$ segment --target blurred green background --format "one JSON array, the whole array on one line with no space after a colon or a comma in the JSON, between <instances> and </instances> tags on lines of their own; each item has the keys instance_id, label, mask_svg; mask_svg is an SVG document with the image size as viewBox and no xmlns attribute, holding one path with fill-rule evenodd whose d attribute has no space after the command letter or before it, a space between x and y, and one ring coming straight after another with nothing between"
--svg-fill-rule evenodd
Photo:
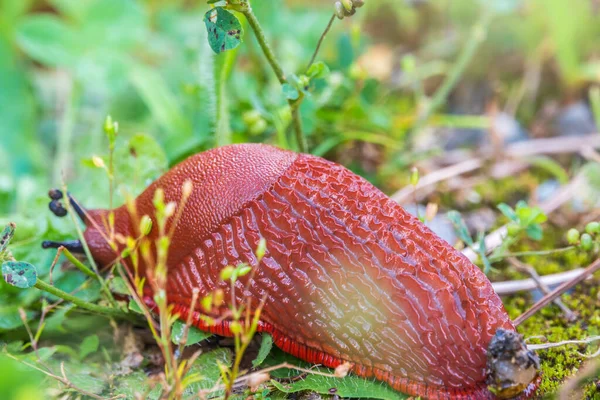
<instances>
[{"instance_id":1,"label":"blurred green background","mask_svg":"<svg viewBox=\"0 0 600 400\"><path fill-rule=\"evenodd\" d=\"M224 68L227 55L215 55L208 46L203 18L209 7L203 0L0 0L0 222L15 221L19 225L12 249L15 257L35 264L41 277L46 277L53 255L38 248L41 239L65 239L74 235L70 222L54 218L47 208L47 190L65 183L86 207L108 206L107 174L92 161L92 156L105 157L109 148L102 124L109 113L120 125L116 154L116 183L136 194L171 165L194 153L215 147L218 130L221 143L260 142L295 149L288 105L281 88L247 25L243 43L229 61L234 63L231 69ZM565 1L559 0L368 0L355 16L334 23L318 58L328 65L332 73L311 83L310 94L302 104L301 114L310 152L342 163L390 193L406 184L411 163L461 147L477 148L491 144L487 128L495 126L506 143L528 138L585 134L597 131L589 89L600 83L600 4L597 0ZM252 5L286 73L302 73L333 11L333 0L253 0ZM38 291L17 291L1 282L0 287L0 330L3 340L26 339L17 306L32 307L41 300ZM70 323L58 319L44 331L69 342L69 336L98 325L90 316ZM458 74L451 90L425 121L419 120L442 85L454 73ZM0 379L0 394L15 389L15 398L35 398L31 379L20 379L25 388L16 390L11 379ZM76 289L84 277L58 270L54 276L57 287ZM77 294L93 301L99 290L86 288ZM0 359L0 367L19 374L6 360ZM28 308L27 318L34 319L37 313Z\"/></svg>"}]
</instances>

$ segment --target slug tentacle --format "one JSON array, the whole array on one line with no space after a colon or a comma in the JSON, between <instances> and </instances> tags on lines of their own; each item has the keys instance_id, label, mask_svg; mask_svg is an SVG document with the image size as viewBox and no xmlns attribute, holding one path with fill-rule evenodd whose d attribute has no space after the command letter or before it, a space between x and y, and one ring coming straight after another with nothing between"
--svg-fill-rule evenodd
<instances>
[{"instance_id":1,"label":"slug tentacle","mask_svg":"<svg viewBox=\"0 0 600 400\"><path fill-rule=\"evenodd\" d=\"M153 215L152 199L158 187L165 189L165 201L179 201L184 180L193 179L194 188L171 242L168 260L167 298L185 319L194 288L204 297L216 289L222 289L227 299L231 294L229 285L218 278L224 266L246 263L255 268L252 282L247 275L237 280L235 293L240 304L250 297L255 303L266 296L258 331L272 333L276 346L304 360L334 367L346 361L353 364L353 372L361 376L374 377L405 393L430 399L490 399L494 397L486 388L486 357L488 345L499 329L512 333L515 329L486 276L462 255L367 181L339 165L317 157L297 154L262 145L235 145L209 151L192 157L173 169L149 187L136 201L139 215ZM104 263L111 260L111 252L98 244L96 228L89 227L86 234L93 255ZM227 321L208 327L193 311L196 327L223 335L230 335ZM116 210L116 231L125 235L132 229L127 213L121 208ZM267 251L259 266L253 252L262 237L267 241ZM532 394L540 381L534 381L525 389L524 396ZM144 291L149 302L153 296L148 285Z\"/></svg>"}]
</instances>

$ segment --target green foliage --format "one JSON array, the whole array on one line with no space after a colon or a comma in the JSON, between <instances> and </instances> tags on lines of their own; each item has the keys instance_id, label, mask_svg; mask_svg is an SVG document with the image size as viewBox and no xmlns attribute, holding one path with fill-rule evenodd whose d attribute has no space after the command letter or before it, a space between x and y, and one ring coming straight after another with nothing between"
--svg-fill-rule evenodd
<instances>
[{"instance_id":1,"label":"green foliage","mask_svg":"<svg viewBox=\"0 0 600 400\"><path fill-rule=\"evenodd\" d=\"M270 334L264 333L261 336L261 343L258 355L252 362L253 367L257 367L261 365L265 360L270 353L273 346L273 338Z\"/></svg>"},{"instance_id":2,"label":"green foliage","mask_svg":"<svg viewBox=\"0 0 600 400\"><path fill-rule=\"evenodd\" d=\"M230 12L221 7L217 7L208 11L205 15L204 20L208 34L208 41L213 51L218 54L238 47L242 41L243 31L240 21Z\"/></svg>"},{"instance_id":3,"label":"green foliage","mask_svg":"<svg viewBox=\"0 0 600 400\"><path fill-rule=\"evenodd\" d=\"M193 326L189 326L187 330L187 339L184 346L190 346L198 343L212 336L212 334L207 332L202 331L197 328ZM174 344L180 344L184 338L186 327L185 323L179 320L174 322L171 333L171 338Z\"/></svg>"},{"instance_id":4,"label":"green foliage","mask_svg":"<svg viewBox=\"0 0 600 400\"><path fill-rule=\"evenodd\" d=\"M25 289L33 287L37 280L37 272L34 266L26 262L6 261L2 265L2 272L3 278L8 284L18 288Z\"/></svg>"},{"instance_id":5,"label":"green foliage","mask_svg":"<svg viewBox=\"0 0 600 400\"><path fill-rule=\"evenodd\" d=\"M309 373L302 379L296 379L291 383L282 383L272 380L271 384L283 393L295 393L310 390L320 394L329 395L334 394L344 398L364 398L388 400L401 400L409 397L393 390L387 384L373 380L365 379L350 375L343 378L336 378ZM276 365L285 361L298 366L308 366L307 364L289 355L284 353L280 350L276 349L266 361L264 365ZM279 378L290 378L302 374L298 371L292 370L282 370L274 372L273 375ZM321 367L313 369L318 373L324 373L333 374L333 370Z\"/></svg>"}]
</instances>

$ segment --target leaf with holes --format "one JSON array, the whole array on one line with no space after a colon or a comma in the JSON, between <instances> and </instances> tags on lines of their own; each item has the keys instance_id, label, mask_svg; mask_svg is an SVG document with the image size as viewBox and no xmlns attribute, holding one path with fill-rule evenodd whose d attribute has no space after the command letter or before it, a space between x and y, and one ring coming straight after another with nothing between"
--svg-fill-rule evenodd
<instances>
[{"instance_id":1,"label":"leaf with holes","mask_svg":"<svg viewBox=\"0 0 600 400\"><path fill-rule=\"evenodd\" d=\"M2 264L2 274L5 281L9 284L16 287L26 289L34 286L37 281L37 272L34 266L26 262L8 261Z\"/></svg>"},{"instance_id":2,"label":"leaf with holes","mask_svg":"<svg viewBox=\"0 0 600 400\"><path fill-rule=\"evenodd\" d=\"M242 33L242 27L240 21L231 13L221 7L216 7L206 13L204 19L208 33L208 39L210 46L214 52L218 54L238 47L241 42Z\"/></svg>"}]
</instances>

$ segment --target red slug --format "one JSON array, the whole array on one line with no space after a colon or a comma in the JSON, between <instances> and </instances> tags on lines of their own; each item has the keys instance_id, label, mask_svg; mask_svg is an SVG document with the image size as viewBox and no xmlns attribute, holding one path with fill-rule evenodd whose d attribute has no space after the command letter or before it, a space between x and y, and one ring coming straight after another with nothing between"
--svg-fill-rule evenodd
<instances>
[{"instance_id":1,"label":"red slug","mask_svg":"<svg viewBox=\"0 0 600 400\"><path fill-rule=\"evenodd\" d=\"M245 292L247 275L237 282L236 293L239 303L249 296L256 304L266 295L258 331L270 333L279 348L303 360L331 367L350 361L354 374L384 381L398 391L429 399L495 399L489 388L488 346L496 334L514 333L515 328L487 278L477 267L371 184L343 167L318 157L281 150L271 146L247 144L218 148L195 155L175 167L147 188L136 200L138 215L154 215L153 196L158 187L164 189L165 201L180 202L184 181L193 181L193 190L174 232L168 258L167 298L183 319L187 317L194 287L202 297L220 288L230 297L229 285L219 279L221 268L245 262L257 269ZM103 237L108 210L90 210L85 213L88 228L84 235L94 258L102 264L111 264L118 256ZM532 355L526 355L525 367L520 369L521 385L508 393L523 398L531 396L540 383ZM135 230L125 206L114 209L116 233L135 236ZM194 310L193 321L200 329L231 337L228 320L211 327L203 322ZM261 237L266 239L267 251L259 266L254 253ZM145 290L149 303L153 295L149 286Z\"/></svg>"}]
</instances>

